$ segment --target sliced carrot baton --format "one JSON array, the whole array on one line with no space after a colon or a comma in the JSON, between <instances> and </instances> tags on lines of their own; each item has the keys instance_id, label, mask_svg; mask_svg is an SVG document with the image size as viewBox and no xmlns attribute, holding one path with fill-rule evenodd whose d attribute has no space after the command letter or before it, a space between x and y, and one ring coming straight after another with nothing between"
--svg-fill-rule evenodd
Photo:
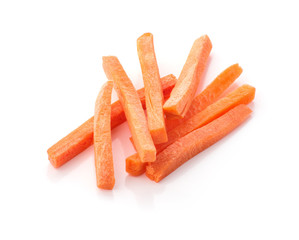
<instances>
[{"instance_id":1,"label":"sliced carrot baton","mask_svg":"<svg viewBox=\"0 0 299 240\"><path fill-rule=\"evenodd\" d=\"M177 83L172 91L169 99L165 103L163 107L165 113L171 116L174 116L179 118L183 118L186 114L190 106L195 95L201 78L205 69L212 46L211 42L208 36L204 35L196 40L195 41L191 49L187 59L181 72Z\"/></svg>"},{"instance_id":2,"label":"sliced carrot baton","mask_svg":"<svg viewBox=\"0 0 299 240\"><path fill-rule=\"evenodd\" d=\"M225 97L220 99L192 117L184 121L175 128L174 128L168 132L168 142L166 143L156 145L157 154L158 154L170 145L176 141L180 138L193 131L209 123L227 112L233 108L240 104L247 104L254 100L255 92L255 88L249 85L245 84L233 91ZM139 172L139 176L145 168L146 164L142 164L138 158L138 154L134 154L126 159L126 164L129 164L126 167L126 171L132 175L136 176L135 172Z\"/></svg>"},{"instance_id":3,"label":"sliced carrot baton","mask_svg":"<svg viewBox=\"0 0 299 240\"><path fill-rule=\"evenodd\" d=\"M115 182L112 151L111 126L111 96L113 85L113 81L109 81L104 84L97 97L95 105L94 124L94 144L95 164L97 184L98 188L110 190L113 189Z\"/></svg>"},{"instance_id":4,"label":"sliced carrot baton","mask_svg":"<svg viewBox=\"0 0 299 240\"><path fill-rule=\"evenodd\" d=\"M51 164L56 168L61 166L73 158L93 144L94 124L94 117L92 117L81 125L48 149L48 157ZM120 102L116 100L111 106L111 128L116 127L126 121L126 118L122 107ZM161 78L161 80L164 96L165 98L168 97L176 82L176 79L174 75L171 74ZM142 88L137 91L139 97L142 104L143 108L145 108L145 100L144 89Z\"/></svg>"},{"instance_id":5,"label":"sliced carrot baton","mask_svg":"<svg viewBox=\"0 0 299 240\"><path fill-rule=\"evenodd\" d=\"M119 61L116 57L112 56L103 57L103 68L108 79L113 81L114 85L114 88L116 91L123 108L132 136L136 149L142 162L154 162L156 158L156 150L148 128L146 119L144 111L141 103L137 93L131 81L128 77Z\"/></svg>"},{"instance_id":6,"label":"sliced carrot baton","mask_svg":"<svg viewBox=\"0 0 299 240\"><path fill-rule=\"evenodd\" d=\"M247 119L252 111L245 105L239 105L228 112L210 123L199 129L195 130L181 138L169 146L157 155L157 160L153 163L149 163L146 168L146 175L152 180L156 182L160 181L174 171L184 163L193 157L218 141L231 132Z\"/></svg>"},{"instance_id":7,"label":"sliced carrot baton","mask_svg":"<svg viewBox=\"0 0 299 240\"><path fill-rule=\"evenodd\" d=\"M211 122L227 112L238 105L243 104L248 104L254 100L255 94L255 88L247 84L245 84L230 93L226 96L220 99L203 110L203 111L199 112L192 117L184 121L179 125L173 129L168 132L169 140L167 143L160 144L156 145L157 153L161 152L167 147L180 138L184 136L190 132L203 126Z\"/></svg>"},{"instance_id":8,"label":"sliced carrot baton","mask_svg":"<svg viewBox=\"0 0 299 240\"><path fill-rule=\"evenodd\" d=\"M203 110L208 106L217 100L222 93L240 76L243 70L238 64L234 64L229 67L220 73L202 92L196 96L192 102L188 111L183 119L166 119L166 125L168 131L172 129L177 126L184 121L199 112Z\"/></svg>"},{"instance_id":9,"label":"sliced carrot baton","mask_svg":"<svg viewBox=\"0 0 299 240\"><path fill-rule=\"evenodd\" d=\"M138 54L142 72L143 80L144 84L147 116L148 126L150 133L155 144L167 142L167 134L165 124L163 108L164 100L159 71L154 50L153 37L152 33L146 33L137 39L137 46Z\"/></svg>"},{"instance_id":10,"label":"sliced carrot baton","mask_svg":"<svg viewBox=\"0 0 299 240\"><path fill-rule=\"evenodd\" d=\"M192 102L188 111L183 119L165 119L167 129L167 133L168 132L179 125L187 119L193 116L204 109L211 104L215 102L224 91L239 77L243 70L238 64L234 64L229 67L220 73L202 92L195 97ZM132 142L131 138L130 139Z\"/></svg>"},{"instance_id":11,"label":"sliced carrot baton","mask_svg":"<svg viewBox=\"0 0 299 240\"><path fill-rule=\"evenodd\" d=\"M144 173L145 172L147 163L143 162L141 162L139 157L138 153L136 153L126 158L126 172L133 176L138 176Z\"/></svg>"}]
</instances>

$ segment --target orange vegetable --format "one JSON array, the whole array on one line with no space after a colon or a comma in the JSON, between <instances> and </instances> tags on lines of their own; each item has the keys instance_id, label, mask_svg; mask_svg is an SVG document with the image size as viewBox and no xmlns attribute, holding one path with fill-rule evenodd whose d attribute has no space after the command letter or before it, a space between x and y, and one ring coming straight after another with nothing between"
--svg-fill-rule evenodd
<instances>
[{"instance_id":1,"label":"orange vegetable","mask_svg":"<svg viewBox=\"0 0 299 240\"><path fill-rule=\"evenodd\" d=\"M153 39L153 35L150 33L146 33L137 39L137 46L138 54L142 72L144 84L147 115L148 125L149 130L153 140L155 144L167 142L167 134L165 124L163 108L164 99L163 94L159 72L154 49Z\"/></svg>"},{"instance_id":2,"label":"orange vegetable","mask_svg":"<svg viewBox=\"0 0 299 240\"><path fill-rule=\"evenodd\" d=\"M255 88L249 85L245 84L233 91L225 97L220 99L192 117L184 121L179 125L173 129L168 132L169 141L166 143L156 145L157 153L158 153L177 140L190 132L207 124L219 117L238 105L243 104L247 104L254 100L255 94Z\"/></svg>"},{"instance_id":3,"label":"orange vegetable","mask_svg":"<svg viewBox=\"0 0 299 240\"><path fill-rule=\"evenodd\" d=\"M239 77L242 72L242 68L238 64L234 64L229 67L219 74L201 93L196 96L192 102L188 111L183 119L169 119L169 118L165 120L168 133L172 129L179 125L187 119L193 116L204 109L215 101L233 82ZM132 143L132 139L130 138L130 139Z\"/></svg>"},{"instance_id":4,"label":"orange vegetable","mask_svg":"<svg viewBox=\"0 0 299 240\"><path fill-rule=\"evenodd\" d=\"M195 130L181 138L169 146L157 155L157 160L153 163L149 163L146 168L146 175L152 180L156 182L160 181L171 173L179 167L184 163L193 157L218 141L228 134L232 131L248 118L252 111L245 105L239 105L228 112L210 123L201 128Z\"/></svg>"},{"instance_id":5,"label":"orange vegetable","mask_svg":"<svg viewBox=\"0 0 299 240\"><path fill-rule=\"evenodd\" d=\"M168 131L172 129L177 126L184 121L199 112L203 110L208 106L217 100L220 95L240 76L242 72L242 68L238 64L234 64L229 67L220 73L202 92L196 96L192 102L188 111L183 119L166 119L166 125Z\"/></svg>"},{"instance_id":6,"label":"orange vegetable","mask_svg":"<svg viewBox=\"0 0 299 240\"><path fill-rule=\"evenodd\" d=\"M94 124L94 143L95 163L97 184L98 188L110 190L113 189L115 183L114 172L112 151L111 128L111 96L113 85L113 81L108 81L102 88L98 95L95 105Z\"/></svg>"},{"instance_id":7,"label":"orange vegetable","mask_svg":"<svg viewBox=\"0 0 299 240\"><path fill-rule=\"evenodd\" d=\"M103 57L103 68L108 79L113 81L114 87L116 91L125 113L126 117L132 136L136 149L142 162L154 162L156 158L156 149L147 126L146 118L140 100L136 91L131 81L128 77L119 61L117 57L111 56Z\"/></svg>"},{"instance_id":8,"label":"orange vegetable","mask_svg":"<svg viewBox=\"0 0 299 240\"><path fill-rule=\"evenodd\" d=\"M219 117L231 109L235 107L240 104L247 104L251 102L254 98L255 94L255 88L249 85L245 84L232 92L225 97L220 99L192 117L182 122L176 127L169 131L168 132L168 142L166 143L156 145L157 155L167 147L182 137L196 129L201 127L205 125ZM130 163L130 166L126 167L127 172L133 175L130 171L132 170L141 174L142 174L146 164L141 164L137 153L127 158L126 163Z\"/></svg>"},{"instance_id":9,"label":"orange vegetable","mask_svg":"<svg viewBox=\"0 0 299 240\"><path fill-rule=\"evenodd\" d=\"M144 173L145 172L147 163L141 162L139 157L138 153L136 153L126 158L126 173L127 171L130 175L137 176L138 176Z\"/></svg>"},{"instance_id":10,"label":"orange vegetable","mask_svg":"<svg viewBox=\"0 0 299 240\"><path fill-rule=\"evenodd\" d=\"M171 115L175 116L179 118L183 118L186 114L192 102L199 84L200 80L205 69L210 52L212 48L211 42L208 36L204 35L196 40L195 41L189 54L186 62L181 72L177 83L172 91L169 99L165 103L163 107L165 113Z\"/></svg>"},{"instance_id":11,"label":"orange vegetable","mask_svg":"<svg viewBox=\"0 0 299 240\"><path fill-rule=\"evenodd\" d=\"M52 165L56 168L61 166L70 160L93 144L94 124L94 117L93 116L76 129L60 140L55 144L48 149L48 157ZM112 129L117 126L126 121L126 118L122 107L120 102L116 100L111 106L111 127ZM170 74L166 76L161 79L164 97L168 97L176 82L176 77ZM144 89L142 88L137 91L141 102L145 109L145 100Z\"/></svg>"}]
</instances>

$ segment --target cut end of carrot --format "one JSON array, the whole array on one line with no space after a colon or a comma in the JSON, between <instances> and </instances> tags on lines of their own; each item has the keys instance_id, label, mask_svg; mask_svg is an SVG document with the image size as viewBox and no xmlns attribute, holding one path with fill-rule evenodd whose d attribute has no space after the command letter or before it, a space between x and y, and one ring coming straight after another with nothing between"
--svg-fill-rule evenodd
<instances>
[{"instance_id":1,"label":"cut end of carrot","mask_svg":"<svg viewBox=\"0 0 299 240\"><path fill-rule=\"evenodd\" d=\"M174 115L170 113L165 111L164 109L167 109L163 107L164 112L166 119L167 120L169 121L174 120L183 119L185 118L179 115ZM168 121L166 124L167 126Z\"/></svg>"},{"instance_id":2,"label":"cut end of carrot","mask_svg":"<svg viewBox=\"0 0 299 240\"><path fill-rule=\"evenodd\" d=\"M144 151L139 155L141 162L145 163L148 162L154 162L156 159L156 149L148 148L150 149L144 149Z\"/></svg>"},{"instance_id":3,"label":"cut end of carrot","mask_svg":"<svg viewBox=\"0 0 299 240\"><path fill-rule=\"evenodd\" d=\"M240 76L243 71L242 67L238 64L240 63L236 63L232 65L228 68L230 69L230 68L234 70L234 74L238 76Z\"/></svg>"},{"instance_id":4,"label":"cut end of carrot","mask_svg":"<svg viewBox=\"0 0 299 240\"><path fill-rule=\"evenodd\" d=\"M152 137L154 144L159 144L167 142L168 140L166 128L162 128L160 129L150 130L150 133Z\"/></svg>"},{"instance_id":5,"label":"cut end of carrot","mask_svg":"<svg viewBox=\"0 0 299 240\"><path fill-rule=\"evenodd\" d=\"M138 154L137 153L133 155L126 158L126 172L133 176L139 176L143 174L146 170L146 166L147 164L140 161Z\"/></svg>"},{"instance_id":6,"label":"cut end of carrot","mask_svg":"<svg viewBox=\"0 0 299 240\"><path fill-rule=\"evenodd\" d=\"M107 182L97 181L97 186L99 189L106 190L112 190L114 187L115 183L115 179L113 177L113 180L109 182Z\"/></svg>"},{"instance_id":7,"label":"cut end of carrot","mask_svg":"<svg viewBox=\"0 0 299 240\"><path fill-rule=\"evenodd\" d=\"M212 43L208 35L206 34L204 36L203 34L200 38L196 39L204 42L207 42L210 48L212 48Z\"/></svg>"},{"instance_id":8,"label":"cut end of carrot","mask_svg":"<svg viewBox=\"0 0 299 240\"><path fill-rule=\"evenodd\" d=\"M153 34L148 32L149 33L145 33L142 35L137 39L137 43L139 43L142 39L147 38L152 39L153 38Z\"/></svg>"},{"instance_id":9,"label":"cut end of carrot","mask_svg":"<svg viewBox=\"0 0 299 240\"><path fill-rule=\"evenodd\" d=\"M102 59L102 65L105 73L108 79L112 81L112 78L113 80L115 73L117 76L117 72L120 70L118 68L118 71L110 71L110 66L119 65L120 65L120 63L117 57L115 56L103 56Z\"/></svg>"},{"instance_id":10,"label":"cut end of carrot","mask_svg":"<svg viewBox=\"0 0 299 240\"><path fill-rule=\"evenodd\" d=\"M146 166L146 171L145 173L147 177L151 180L156 182L157 183L163 179L163 177L156 172L155 171L153 167L150 164Z\"/></svg>"},{"instance_id":11,"label":"cut end of carrot","mask_svg":"<svg viewBox=\"0 0 299 240\"><path fill-rule=\"evenodd\" d=\"M164 104L163 109L167 119L179 119L184 118L180 116L179 113L178 109L174 106L172 106L167 103L167 105Z\"/></svg>"},{"instance_id":12,"label":"cut end of carrot","mask_svg":"<svg viewBox=\"0 0 299 240\"><path fill-rule=\"evenodd\" d=\"M60 163L56 160L59 160L56 158L51 156L51 153L48 149L47 154L48 152L48 158L51 164L54 168L58 168L63 164L58 164Z\"/></svg>"}]
</instances>

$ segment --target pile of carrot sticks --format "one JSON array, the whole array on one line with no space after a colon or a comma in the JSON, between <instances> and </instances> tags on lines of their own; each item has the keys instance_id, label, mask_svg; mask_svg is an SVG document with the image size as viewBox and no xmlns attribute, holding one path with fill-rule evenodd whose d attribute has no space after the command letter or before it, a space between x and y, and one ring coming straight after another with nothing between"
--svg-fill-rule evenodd
<instances>
[{"instance_id":1,"label":"pile of carrot sticks","mask_svg":"<svg viewBox=\"0 0 299 240\"><path fill-rule=\"evenodd\" d=\"M103 57L103 69L108 80L102 87L96 99L94 116L59 141L48 149L48 157L52 165L56 168L60 167L90 146L94 143L94 154L97 186L102 189L113 189L115 182L111 134L111 129L127 121L132 136L130 139L136 151L135 154L126 158L126 172L133 176L138 176L145 173L148 178L156 182L160 181L174 171L184 163L218 141L231 132L247 119L253 111L246 105L252 102L255 96L255 88L247 84L243 85L221 97L242 72L242 68L237 64L232 65L223 71L201 92L196 96L197 88L206 68L212 47L209 37L205 35L195 40L180 74L177 80L172 74L161 78L154 50L153 35L149 33L145 33L137 39L137 50L143 77L144 87L137 91L116 56ZM113 87L117 93L119 100L111 104L111 95Z\"/></svg>"}]
</instances>

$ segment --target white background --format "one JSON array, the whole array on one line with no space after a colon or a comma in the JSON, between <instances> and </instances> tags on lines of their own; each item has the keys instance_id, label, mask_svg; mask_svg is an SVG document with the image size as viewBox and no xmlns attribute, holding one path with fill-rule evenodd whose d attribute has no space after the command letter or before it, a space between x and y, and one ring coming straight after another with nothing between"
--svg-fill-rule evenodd
<instances>
[{"instance_id":1,"label":"white background","mask_svg":"<svg viewBox=\"0 0 299 240\"><path fill-rule=\"evenodd\" d=\"M299 16L296 1L181 1L39 1L28 1L0 0L0 102L1 106L0 227L0 239L266 239L299 239L299 208L298 99L299 39L298 30ZM213 44L210 60L200 88L204 87L229 65L239 63L244 71L235 84L247 83L256 87L256 99L249 106L254 110L251 118L234 132L190 161L158 184L151 181L144 176L135 178L126 175L124 159L134 151L128 141L129 133L126 123L113 130L113 150L115 165L116 184L113 191L103 191L96 188L93 151L91 147L59 169L54 169L47 159L47 149L53 144L93 115L94 102L101 86L106 80L101 65L101 57L105 55L117 55L137 89L143 85L136 47L136 39L145 32L152 32L161 76L171 73L178 76L194 40L204 34L208 34Z\"/></svg>"}]
</instances>

